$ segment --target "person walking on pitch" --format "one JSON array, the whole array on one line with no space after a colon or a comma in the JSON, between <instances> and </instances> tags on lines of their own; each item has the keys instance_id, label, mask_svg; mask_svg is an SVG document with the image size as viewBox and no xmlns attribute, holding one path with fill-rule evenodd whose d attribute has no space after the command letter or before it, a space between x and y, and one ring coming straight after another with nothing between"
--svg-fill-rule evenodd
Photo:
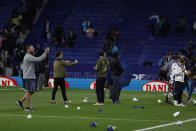
<instances>
[{"instance_id":1,"label":"person walking on pitch","mask_svg":"<svg viewBox=\"0 0 196 131\"><path fill-rule=\"evenodd\" d=\"M36 83L35 81L36 77L35 76L35 72L34 63L42 61L47 58L47 54L49 53L49 48L46 48L44 53L39 57L35 57L33 56L34 52L34 48L31 44L30 46L27 46L26 55L24 56L23 63L23 77L25 85L26 94L18 101L16 102L17 106L23 110L24 109L23 105L22 105L25 100L26 100L26 106L25 111L35 111L35 109L31 108L30 105L30 99L31 97L37 89Z\"/></svg>"}]
</instances>

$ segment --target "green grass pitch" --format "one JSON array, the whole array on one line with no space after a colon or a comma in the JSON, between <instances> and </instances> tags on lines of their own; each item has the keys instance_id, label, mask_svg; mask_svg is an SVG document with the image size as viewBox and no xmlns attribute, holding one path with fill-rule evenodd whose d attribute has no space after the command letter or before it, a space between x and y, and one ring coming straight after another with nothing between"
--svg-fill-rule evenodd
<instances>
[{"instance_id":1,"label":"green grass pitch","mask_svg":"<svg viewBox=\"0 0 196 131\"><path fill-rule=\"evenodd\" d=\"M34 112L26 112L21 110L17 107L15 103L18 99L24 95L24 92L18 88L14 87L5 88L0 86L0 131L107 131L107 126L112 125L117 127L116 131L128 131L150 127L158 125L181 121L193 118L196 118L196 105L191 104L184 107L176 107L164 103L158 104L157 100L161 99L163 102L165 98L163 93L144 92L130 91L122 91L120 99L122 104L117 105L110 102L112 101L108 99L108 95L107 90L105 93L106 97L104 106L93 106L92 104L96 103L96 95L94 90L80 89L67 89L67 96L72 102L67 110L64 106L63 101L60 90L58 90L56 98L57 104L54 105L50 104L51 95L52 89L45 89L41 92L37 92L32 96L31 103L32 107L38 110ZM196 121L190 121L192 122L183 123L181 126L177 125L171 125L171 126L154 129L160 131L196 131ZM180 110L180 115L174 119L172 114ZM97 127L89 127L92 122L97 122ZM82 103L82 100L86 97L88 97L88 103ZM132 99L134 96L140 100L137 102L133 102ZM135 109L132 107L136 105L137 107L144 106L144 110L139 108ZM32 119L27 119L28 114L32 114ZM81 110L77 110L78 106L80 106ZM98 112L98 109L102 109L102 112Z\"/></svg>"}]
</instances>

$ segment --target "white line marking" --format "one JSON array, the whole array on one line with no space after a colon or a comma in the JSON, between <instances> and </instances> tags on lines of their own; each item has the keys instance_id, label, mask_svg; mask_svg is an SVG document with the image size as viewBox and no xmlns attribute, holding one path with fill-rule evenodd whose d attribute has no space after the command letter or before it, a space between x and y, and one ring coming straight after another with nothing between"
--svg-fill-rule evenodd
<instances>
[{"instance_id":1,"label":"white line marking","mask_svg":"<svg viewBox=\"0 0 196 131\"><path fill-rule=\"evenodd\" d=\"M151 120L142 120L132 119L128 119L112 118L103 118L99 117L101 118L95 117L90 117L74 116L48 116L36 115L32 115L33 117L44 118L51 118L66 119L89 119L87 120L91 119L102 120L106 120L121 121L139 121L143 122L141 121L146 122L173 122L171 121L167 121ZM16 117L25 117L28 115L24 115L8 114L0 114L0 116Z\"/></svg>"},{"instance_id":2,"label":"white line marking","mask_svg":"<svg viewBox=\"0 0 196 131\"><path fill-rule=\"evenodd\" d=\"M20 90L22 89L0 89L0 91L13 91Z\"/></svg>"},{"instance_id":3,"label":"white line marking","mask_svg":"<svg viewBox=\"0 0 196 131\"><path fill-rule=\"evenodd\" d=\"M176 125L177 123L178 122L174 122L172 123L171 123L160 125L155 126L142 129L134 130L135 131L143 131L150 130L158 128L165 127L173 125ZM192 118L194 119L190 119L182 121L182 123L190 122L191 121L195 121L196 119L196 118Z\"/></svg>"}]
</instances>

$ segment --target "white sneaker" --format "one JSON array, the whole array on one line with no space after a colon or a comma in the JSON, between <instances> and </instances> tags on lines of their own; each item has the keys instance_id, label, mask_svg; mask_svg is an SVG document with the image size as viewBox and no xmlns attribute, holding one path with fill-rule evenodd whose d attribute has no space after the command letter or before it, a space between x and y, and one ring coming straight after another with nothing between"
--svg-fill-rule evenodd
<instances>
[{"instance_id":1,"label":"white sneaker","mask_svg":"<svg viewBox=\"0 0 196 131\"><path fill-rule=\"evenodd\" d=\"M196 100L194 99L191 101L195 104L196 104Z\"/></svg>"},{"instance_id":2,"label":"white sneaker","mask_svg":"<svg viewBox=\"0 0 196 131\"><path fill-rule=\"evenodd\" d=\"M137 98L133 98L132 101L138 101L138 99Z\"/></svg>"},{"instance_id":3,"label":"white sneaker","mask_svg":"<svg viewBox=\"0 0 196 131\"><path fill-rule=\"evenodd\" d=\"M178 101L174 100L174 106L178 106Z\"/></svg>"},{"instance_id":4,"label":"white sneaker","mask_svg":"<svg viewBox=\"0 0 196 131\"><path fill-rule=\"evenodd\" d=\"M185 105L181 103L176 106L178 106L185 107Z\"/></svg>"},{"instance_id":5,"label":"white sneaker","mask_svg":"<svg viewBox=\"0 0 196 131\"><path fill-rule=\"evenodd\" d=\"M92 105L96 106L103 106L105 104L103 103L96 103Z\"/></svg>"},{"instance_id":6,"label":"white sneaker","mask_svg":"<svg viewBox=\"0 0 196 131\"><path fill-rule=\"evenodd\" d=\"M71 102L69 101L64 101L64 104L68 105L66 104L71 104Z\"/></svg>"}]
</instances>

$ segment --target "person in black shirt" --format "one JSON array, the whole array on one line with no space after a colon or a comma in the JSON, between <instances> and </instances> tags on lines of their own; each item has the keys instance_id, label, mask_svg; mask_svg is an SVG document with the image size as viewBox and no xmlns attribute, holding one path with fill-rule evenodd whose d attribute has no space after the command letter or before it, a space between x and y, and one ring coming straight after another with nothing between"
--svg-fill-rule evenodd
<instances>
[{"instance_id":1,"label":"person in black shirt","mask_svg":"<svg viewBox=\"0 0 196 131\"><path fill-rule=\"evenodd\" d=\"M121 87L120 86L120 77L123 72L124 71L120 62L120 56L119 58L118 53L114 53L113 56L113 58L112 58L110 66L112 74L113 86L112 101L112 103L116 104L120 104L119 99Z\"/></svg>"},{"instance_id":2,"label":"person in black shirt","mask_svg":"<svg viewBox=\"0 0 196 131\"><path fill-rule=\"evenodd\" d=\"M50 69L48 64L46 64L45 67L44 73L45 79L44 87L45 85L45 87L49 87L48 83L50 76Z\"/></svg>"},{"instance_id":3,"label":"person in black shirt","mask_svg":"<svg viewBox=\"0 0 196 131\"><path fill-rule=\"evenodd\" d=\"M41 56L44 52L44 50L41 46L39 42L37 45L37 50L36 55L37 57Z\"/></svg>"},{"instance_id":4,"label":"person in black shirt","mask_svg":"<svg viewBox=\"0 0 196 131\"><path fill-rule=\"evenodd\" d=\"M70 28L70 30L68 36L68 45L72 50L74 48L75 42L77 38L77 34L76 33L73 29L74 28Z\"/></svg>"},{"instance_id":5,"label":"person in black shirt","mask_svg":"<svg viewBox=\"0 0 196 131\"><path fill-rule=\"evenodd\" d=\"M13 70L12 76L19 76L18 66L16 65L14 65Z\"/></svg>"},{"instance_id":6,"label":"person in black shirt","mask_svg":"<svg viewBox=\"0 0 196 131\"><path fill-rule=\"evenodd\" d=\"M45 62L43 61L41 62L39 62L39 71L40 69L38 80L38 90L44 91L43 90L44 86L46 78L45 80L45 76L44 74L45 70Z\"/></svg>"},{"instance_id":7,"label":"person in black shirt","mask_svg":"<svg viewBox=\"0 0 196 131\"><path fill-rule=\"evenodd\" d=\"M65 33L63 27L61 24L58 24L55 29L54 31L54 35L52 40L52 44L56 46L64 46L65 42L66 44Z\"/></svg>"}]
</instances>

